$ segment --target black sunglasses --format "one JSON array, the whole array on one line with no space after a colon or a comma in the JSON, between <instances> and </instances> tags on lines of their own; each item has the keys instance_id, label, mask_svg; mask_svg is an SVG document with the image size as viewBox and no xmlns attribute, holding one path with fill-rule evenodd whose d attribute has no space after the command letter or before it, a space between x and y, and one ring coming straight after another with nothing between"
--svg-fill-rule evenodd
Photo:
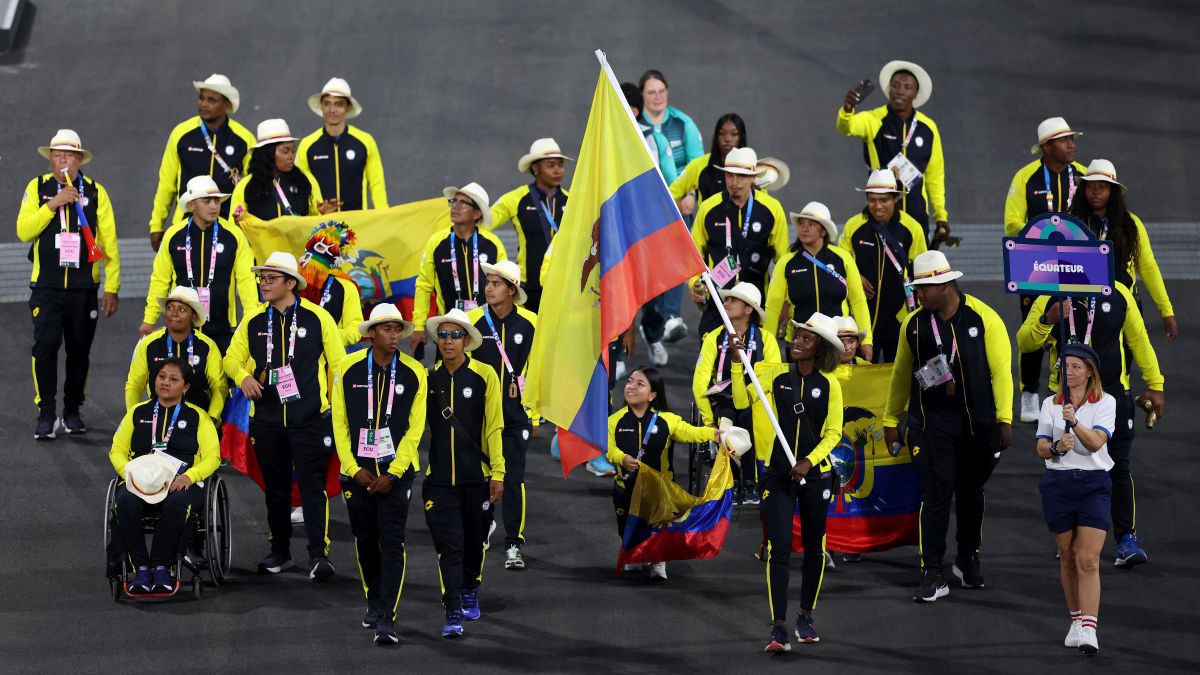
<instances>
[{"instance_id":1,"label":"black sunglasses","mask_svg":"<svg viewBox=\"0 0 1200 675\"><path fill-rule=\"evenodd\" d=\"M464 338L468 335L468 331L458 330L438 330L436 334L439 339L444 339L448 338L456 340Z\"/></svg>"}]
</instances>

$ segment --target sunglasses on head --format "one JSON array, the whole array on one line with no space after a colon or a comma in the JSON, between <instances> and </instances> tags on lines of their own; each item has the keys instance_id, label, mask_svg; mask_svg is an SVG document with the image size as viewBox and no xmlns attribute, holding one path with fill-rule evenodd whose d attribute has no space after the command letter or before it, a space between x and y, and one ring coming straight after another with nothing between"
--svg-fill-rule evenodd
<instances>
[{"instance_id":1,"label":"sunglasses on head","mask_svg":"<svg viewBox=\"0 0 1200 675\"><path fill-rule=\"evenodd\" d=\"M467 336L469 332L462 330L438 330L436 334L439 339L455 339L453 340L461 339Z\"/></svg>"}]
</instances>

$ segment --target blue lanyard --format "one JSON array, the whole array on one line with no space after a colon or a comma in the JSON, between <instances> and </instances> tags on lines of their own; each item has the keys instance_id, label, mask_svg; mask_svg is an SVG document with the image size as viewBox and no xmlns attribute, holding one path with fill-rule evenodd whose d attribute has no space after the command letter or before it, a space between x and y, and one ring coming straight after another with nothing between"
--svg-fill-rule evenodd
<instances>
[{"instance_id":1,"label":"blue lanyard","mask_svg":"<svg viewBox=\"0 0 1200 675\"><path fill-rule=\"evenodd\" d=\"M175 427L180 411L184 405L182 399L175 407L168 427L165 431L161 442L164 446L169 444L169 441ZM156 399L154 406L152 420L152 440L158 435L158 419L160 404Z\"/></svg>"},{"instance_id":2,"label":"blue lanyard","mask_svg":"<svg viewBox=\"0 0 1200 675\"><path fill-rule=\"evenodd\" d=\"M74 209L76 213L78 221L78 226L81 231L89 226L83 207L85 201L83 173L79 170L77 180L78 184L75 185L70 182L69 176L67 176L67 185L71 185L77 189L80 198L74 202ZM62 183L58 183L56 178L57 192L61 192L64 186ZM69 231L69 227L64 219L64 227L63 231Z\"/></svg>"},{"instance_id":3,"label":"blue lanyard","mask_svg":"<svg viewBox=\"0 0 1200 675\"><path fill-rule=\"evenodd\" d=\"M167 357L171 358L175 356L175 343L169 332L165 333L167 350L166 348ZM194 353L194 332L188 334L187 343L187 352L189 365L192 365L191 360Z\"/></svg>"},{"instance_id":4,"label":"blue lanyard","mask_svg":"<svg viewBox=\"0 0 1200 675\"><path fill-rule=\"evenodd\" d=\"M837 280L844 286L848 286L847 280L835 270L822 262L805 250L803 252L803 256L817 267L830 275Z\"/></svg>"},{"instance_id":5,"label":"blue lanyard","mask_svg":"<svg viewBox=\"0 0 1200 675\"><path fill-rule=\"evenodd\" d=\"M1059 195L1059 201L1062 206L1062 210L1069 209L1076 191L1076 186L1074 180L1073 167L1069 162L1067 166L1068 190L1068 195L1063 205L1062 195ZM1046 191L1047 212L1055 212L1054 201L1054 195L1051 187L1050 172L1043 159L1042 167Z\"/></svg>"},{"instance_id":6,"label":"blue lanyard","mask_svg":"<svg viewBox=\"0 0 1200 675\"><path fill-rule=\"evenodd\" d=\"M647 428L641 440L641 444L638 451L637 459L641 460L645 453L645 447L655 429L655 425L658 418L658 412L655 410L647 426Z\"/></svg>"},{"instance_id":7,"label":"blue lanyard","mask_svg":"<svg viewBox=\"0 0 1200 675\"><path fill-rule=\"evenodd\" d=\"M730 334L726 332L724 341L721 348L721 352L716 371L715 378L719 379L724 375L724 366L729 346L730 338ZM751 325L748 330L745 345L749 357L752 361L757 346L754 337L754 325Z\"/></svg>"},{"instance_id":8,"label":"blue lanyard","mask_svg":"<svg viewBox=\"0 0 1200 675\"><path fill-rule=\"evenodd\" d=\"M450 250L450 259L452 278L455 290L455 300L461 299L461 286L458 273L456 249L456 235L452 227L448 239ZM472 252L474 271L472 282L473 287L472 292L471 299L475 299L478 295L479 278L478 233L478 228L477 226L472 237Z\"/></svg>"},{"instance_id":9,"label":"blue lanyard","mask_svg":"<svg viewBox=\"0 0 1200 675\"><path fill-rule=\"evenodd\" d=\"M366 358L367 364L367 386L368 408L367 417L368 429L374 424L375 405L374 400L374 379L373 375L374 359L373 350L370 350ZM388 403L382 423L385 427L389 423L393 408L395 389L395 383L397 367L397 353L394 352L390 367ZM375 425L376 430L379 425Z\"/></svg>"},{"instance_id":10,"label":"blue lanyard","mask_svg":"<svg viewBox=\"0 0 1200 675\"><path fill-rule=\"evenodd\" d=\"M209 279L206 284L201 277L201 286L210 287L215 277L215 269L217 258L217 245L219 234L219 219L213 223L213 230L210 245ZM190 217L185 230L185 265L188 276L189 286L195 288L196 284L193 276L191 228L195 217Z\"/></svg>"},{"instance_id":11,"label":"blue lanyard","mask_svg":"<svg viewBox=\"0 0 1200 675\"><path fill-rule=\"evenodd\" d=\"M299 296L297 296L294 303L292 321L290 327L289 346L288 351L282 360L283 365L287 365L294 356L298 326L298 313L300 305ZM266 368L270 369L272 362L272 358L274 349L273 336L274 336L273 321L274 310L273 305L268 305L267 316L267 337L266 360Z\"/></svg>"},{"instance_id":12,"label":"blue lanyard","mask_svg":"<svg viewBox=\"0 0 1200 675\"><path fill-rule=\"evenodd\" d=\"M751 216L754 203L753 192L753 188L751 188L747 201L745 210L745 214L742 229L742 239L745 240L747 238L751 222Z\"/></svg>"},{"instance_id":13,"label":"blue lanyard","mask_svg":"<svg viewBox=\"0 0 1200 675\"><path fill-rule=\"evenodd\" d=\"M319 305L323 309L331 297L331 290L335 278L331 273L327 278L322 290Z\"/></svg>"},{"instance_id":14,"label":"blue lanyard","mask_svg":"<svg viewBox=\"0 0 1200 675\"><path fill-rule=\"evenodd\" d=\"M503 361L503 363L514 376L516 375L515 369L505 350L501 336L497 330L495 325L491 317L491 311L490 307L484 306L484 315Z\"/></svg>"},{"instance_id":15,"label":"blue lanyard","mask_svg":"<svg viewBox=\"0 0 1200 675\"><path fill-rule=\"evenodd\" d=\"M557 223L553 215L553 211L539 197L535 196L535 200L538 204L542 212L545 216L549 223L552 235L557 233L558 227ZM538 195L542 194L540 188L535 188Z\"/></svg>"}]
</instances>

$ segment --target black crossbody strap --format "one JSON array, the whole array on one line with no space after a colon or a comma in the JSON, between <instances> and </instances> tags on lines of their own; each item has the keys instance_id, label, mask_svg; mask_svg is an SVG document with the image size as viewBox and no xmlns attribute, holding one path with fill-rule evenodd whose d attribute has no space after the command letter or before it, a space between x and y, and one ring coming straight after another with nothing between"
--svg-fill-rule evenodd
<instances>
[{"instance_id":1,"label":"black crossbody strap","mask_svg":"<svg viewBox=\"0 0 1200 675\"><path fill-rule=\"evenodd\" d=\"M490 459L483 451L479 444L466 428L461 421L454 413L449 400L443 388L437 387L436 391L441 409L441 416L450 421L454 428L468 440L473 448L478 451L483 461L487 466L491 466Z\"/></svg>"}]
</instances>

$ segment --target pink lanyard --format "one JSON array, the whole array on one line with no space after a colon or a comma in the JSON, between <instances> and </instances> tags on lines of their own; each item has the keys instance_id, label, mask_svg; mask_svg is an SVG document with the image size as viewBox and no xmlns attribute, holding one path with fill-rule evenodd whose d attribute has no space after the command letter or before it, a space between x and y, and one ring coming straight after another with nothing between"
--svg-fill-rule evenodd
<instances>
[{"instance_id":1,"label":"pink lanyard","mask_svg":"<svg viewBox=\"0 0 1200 675\"><path fill-rule=\"evenodd\" d=\"M282 189L279 179L275 179L273 182L277 195L288 215L296 215L293 210Z\"/></svg>"},{"instance_id":2,"label":"pink lanyard","mask_svg":"<svg viewBox=\"0 0 1200 675\"><path fill-rule=\"evenodd\" d=\"M942 353L943 345L938 326L936 320L931 313L930 317L933 334L938 350L939 354ZM957 351L957 344L956 339L952 341L952 350L949 359L949 363L953 364Z\"/></svg>"},{"instance_id":3,"label":"pink lanyard","mask_svg":"<svg viewBox=\"0 0 1200 675\"><path fill-rule=\"evenodd\" d=\"M718 379L722 376L727 353L729 346L730 337L727 332L721 350L714 379ZM756 343L754 340L754 325L749 327L745 346L752 361L756 348Z\"/></svg>"},{"instance_id":4,"label":"pink lanyard","mask_svg":"<svg viewBox=\"0 0 1200 675\"><path fill-rule=\"evenodd\" d=\"M1094 297L1089 298L1088 315L1088 322L1083 342L1083 344L1090 345L1095 316L1096 301ZM1068 321L1072 339L1077 340L1073 299L1068 297L1068 302L1070 310L1068 313Z\"/></svg>"},{"instance_id":5,"label":"pink lanyard","mask_svg":"<svg viewBox=\"0 0 1200 675\"><path fill-rule=\"evenodd\" d=\"M906 303L909 310L913 310L916 306L905 267L901 265L896 257L882 237L876 234L878 240L883 249L886 256L894 267L902 279L906 299Z\"/></svg>"},{"instance_id":6,"label":"pink lanyard","mask_svg":"<svg viewBox=\"0 0 1200 675\"><path fill-rule=\"evenodd\" d=\"M374 362L373 353L368 353L367 358L367 401L368 405L367 418L367 428L380 428L375 424L374 381L373 370ZM388 401L382 424L387 427L392 414L395 390L395 383L397 367L397 357L394 353L391 364L388 387Z\"/></svg>"},{"instance_id":7,"label":"pink lanyard","mask_svg":"<svg viewBox=\"0 0 1200 675\"><path fill-rule=\"evenodd\" d=\"M186 228L185 245L185 263L188 276L189 285L194 288L197 287L193 274L191 228L194 218L190 218ZM219 233L219 222L213 223L213 235L210 244L210 249L209 280L205 283L201 278L201 285L206 288L211 287L212 282L215 277L215 267L217 259L217 240Z\"/></svg>"}]
</instances>

